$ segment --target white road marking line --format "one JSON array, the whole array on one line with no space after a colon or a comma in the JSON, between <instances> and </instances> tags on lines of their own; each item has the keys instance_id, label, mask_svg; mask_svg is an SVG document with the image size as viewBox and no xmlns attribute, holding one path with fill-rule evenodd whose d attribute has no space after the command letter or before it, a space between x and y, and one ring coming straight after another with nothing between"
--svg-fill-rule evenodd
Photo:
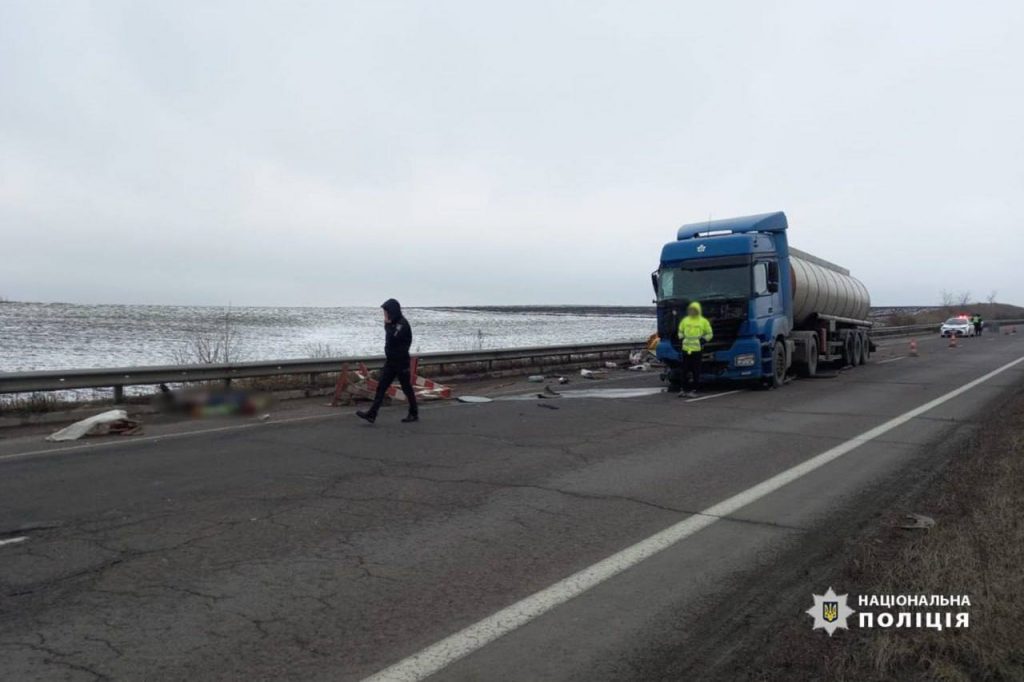
<instances>
[{"instance_id":1,"label":"white road marking line","mask_svg":"<svg viewBox=\"0 0 1024 682\"><path fill-rule=\"evenodd\" d=\"M891 358L884 360L878 361L873 364L884 364L893 362L898 361L904 359L909 356L900 356Z\"/></svg>"},{"instance_id":2,"label":"white road marking line","mask_svg":"<svg viewBox=\"0 0 1024 682\"><path fill-rule=\"evenodd\" d=\"M712 394L695 398L691 398L683 401L687 403L697 402L729 395L741 392L744 390L742 389L738 389L729 391Z\"/></svg>"},{"instance_id":3,"label":"white road marking line","mask_svg":"<svg viewBox=\"0 0 1024 682\"><path fill-rule=\"evenodd\" d=\"M11 544L19 543L27 540L29 538L26 536L17 537L8 539L0 539L0 546Z\"/></svg>"},{"instance_id":4,"label":"white road marking line","mask_svg":"<svg viewBox=\"0 0 1024 682\"><path fill-rule=\"evenodd\" d=\"M705 528L812 472L836 459L964 393L1024 361L1023 356L960 387L890 420L673 525L495 613L461 630L367 678L364 682L416 682L440 671L455 662L576 597Z\"/></svg>"},{"instance_id":5,"label":"white road marking line","mask_svg":"<svg viewBox=\"0 0 1024 682\"><path fill-rule=\"evenodd\" d=\"M277 424L283 424L320 419L337 418L346 414L336 414L310 415L280 419L274 419L264 422L256 421L197 430L178 432L172 432L160 435L132 437L122 440L110 440L93 443L88 443L72 446L51 448L40 450L0 455L0 461L42 455L63 453L103 447L118 446L165 440L189 436L231 431Z\"/></svg>"}]
</instances>

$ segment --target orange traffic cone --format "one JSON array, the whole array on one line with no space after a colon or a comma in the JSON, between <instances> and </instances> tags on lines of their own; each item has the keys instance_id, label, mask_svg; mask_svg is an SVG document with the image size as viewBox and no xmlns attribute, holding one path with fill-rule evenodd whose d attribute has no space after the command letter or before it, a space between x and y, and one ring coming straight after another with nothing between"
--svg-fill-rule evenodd
<instances>
[{"instance_id":1,"label":"orange traffic cone","mask_svg":"<svg viewBox=\"0 0 1024 682\"><path fill-rule=\"evenodd\" d=\"M950 340L948 346L950 348L958 348L957 335L954 333L950 335Z\"/></svg>"},{"instance_id":2,"label":"orange traffic cone","mask_svg":"<svg viewBox=\"0 0 1024 682\"><path fill-rule=\"evenodd\" d=\"M916 339L910 339L910 348L909 353L911 357L918 357L918 348Z\"/></svg>"}]
</instances>

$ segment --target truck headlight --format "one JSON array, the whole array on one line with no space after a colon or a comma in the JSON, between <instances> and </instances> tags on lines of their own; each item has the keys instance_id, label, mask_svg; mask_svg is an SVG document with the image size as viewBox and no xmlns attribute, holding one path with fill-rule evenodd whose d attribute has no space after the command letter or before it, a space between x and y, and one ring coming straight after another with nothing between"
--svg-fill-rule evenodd
<instances>
[{"instance_id":1,"label":"truck headlight","mask_svg":"<svg viewBox=\"0 0 1024 682\"><path fill-rule=\"evenodd\" d=\"M740 367L752 367L755 363L755 355L751 353L741 354L735 357L734 362L735 366Z\"/></svg>"}]
</instances>

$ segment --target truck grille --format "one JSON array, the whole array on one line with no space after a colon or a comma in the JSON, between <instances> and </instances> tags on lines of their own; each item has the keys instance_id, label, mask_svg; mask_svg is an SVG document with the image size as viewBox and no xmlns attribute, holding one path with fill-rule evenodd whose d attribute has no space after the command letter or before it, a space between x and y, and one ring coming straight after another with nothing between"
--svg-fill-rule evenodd
<instances>
[{"instance_id":1,"label":"truck grille","mask_svg":"<svg viewBox=\"0 0 1024 682\"><path fill-rule=\"evenodd\" d=\"M723 304L707 305L705 315L711 324L713 333L713 340L704 348L709 351L726 349L730 347L739 335L743 324L747 319L743 316L737 317L735 312L742 309L735 305ZM677 350L681 350L681 341L678 336L678 322L685 314L686 304L659 304L657 311L659 337L671 339L672 344Z\"/></svg>"}]
</instances>

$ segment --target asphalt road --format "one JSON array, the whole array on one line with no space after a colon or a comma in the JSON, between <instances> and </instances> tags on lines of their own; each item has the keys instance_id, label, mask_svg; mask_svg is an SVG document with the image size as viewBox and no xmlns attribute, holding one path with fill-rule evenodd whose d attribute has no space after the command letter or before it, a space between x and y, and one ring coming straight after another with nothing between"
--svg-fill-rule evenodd
<instances>
[{"instance_id":1,"label":"asphalt road","mask_svg":"<svg viewBox=\"0 0 1024 682\"><path fill-rule=\"evenodd\" d=\"M52 448L35 438L0 440L0 678L13 680L360 679L399 663L411 679L433 671L443 680L563 680L658 679L666 659L699 677L702 665L731 646L718 622L743 611L734 600L737 587L797 570L782 558L849 527L851 516L876 513L874 489L935 465L943 441L1024 380L1023 362L868 438L861 435L1024 356L1024 334L964 340L955 351L937 339L922 340L920 358L904 357L906 341L893 342L868 365L828 378L795 381L779 391L738 391L691 403L668 395L552 400L559 409L540 409L534 399L428 406L419 425L399 424L400 409L385 411L375 427L366 426L346 413L193 432L180 427L175 435ZM568 597L564 579L615 554L627 563ZM754 487L824 452L836 457L772 488ZM645 542L665 529L683 529L660 552L644 554ZM659 386L651 374L605 383L610 388ZM804 619L807 603L792 607L791 619Z\"/></svg>"}]
</instances>

